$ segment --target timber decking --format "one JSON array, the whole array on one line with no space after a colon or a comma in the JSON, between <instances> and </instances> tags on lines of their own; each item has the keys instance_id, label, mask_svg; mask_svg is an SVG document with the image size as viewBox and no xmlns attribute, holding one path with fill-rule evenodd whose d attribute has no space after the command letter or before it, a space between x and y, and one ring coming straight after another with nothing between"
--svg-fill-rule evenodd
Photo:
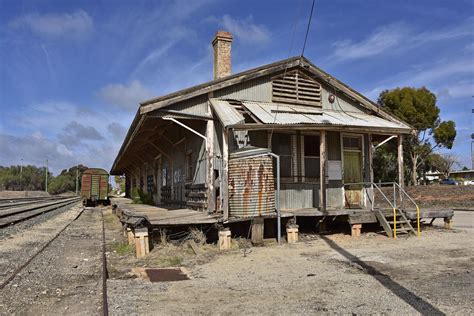
<instances>
[{"instance_id":1,"label":"timber decking","mask_svg":"<svg viewBox=\"0 0 474 316\"><path fill-rule=\"evenodd\" d=\"M180 208L181 209L172 209L140 204L132 204L130 199L122 198L112 198L112 204L116 204L118 208L118 213L120 217L140 217L144 218L153 226L178 225L205 224L210 224L217 223L222 216L216 215L208 215L200 211Z\"/></svg>"},{"instance_id":2,"label":"timber decking","mask_svg":"<svg viewBox=\"0 0 474 316\"><path fill-rule=\"evenodd\" d=\"M180 225L207 224L222 223L223 219L222 214L207 215L203 212L189 209L181 208L174 209L140 204L132 204L131 200L127 198L112 198L110 201L118 207L117 214L121 217L129 218L128 222L131 224L135 222L139 224L142 218L149 222L150 225L155 226ZM362 209L342 209L321 211L316 208L307 208L303 209L281 210L281 217L303 217L348 216L349 224L373 223L378 222L373 211ZM422 209L420 212L420 219L427 218L452 218L454 213L453 210L441 209ZM406 217L410 220L416 220L416 211L412 210L405 210ZM228 223L251 220L252 216L248 218L229 218ZM393 210L389 209L381 211L384 213L393 214ZM276 218L276 213L264 217L267 218Z\"/></svg>"}]
</instances>

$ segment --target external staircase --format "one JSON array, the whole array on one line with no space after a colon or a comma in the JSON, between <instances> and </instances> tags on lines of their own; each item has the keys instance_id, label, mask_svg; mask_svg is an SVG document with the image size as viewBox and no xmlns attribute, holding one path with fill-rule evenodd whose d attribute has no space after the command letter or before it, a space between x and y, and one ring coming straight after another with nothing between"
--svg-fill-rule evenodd
<instances>
[{"instance_id":1,"label":"external staircase","mask_svg":"<svg viewBox=\"0 0 474 316\"><path fill-rule=\"evenodd\" d=\"M381 226L389 237L397 239L397 235L402 234L420 236L420 210L417 204L398 183L394 182L381 183L377 184L372 182L363 182L363 187L368 191L366 195L370 204L371 209ZM409 206L411 211L414 207L416 211L416 229L412 224L405 214ZM374 191L378 191L382 199L381 203L384 206L379 206L375 201ZM391 192L392 196L387 196L381 189L381 185L391 187Z\"/></svg>"}]
</instances>

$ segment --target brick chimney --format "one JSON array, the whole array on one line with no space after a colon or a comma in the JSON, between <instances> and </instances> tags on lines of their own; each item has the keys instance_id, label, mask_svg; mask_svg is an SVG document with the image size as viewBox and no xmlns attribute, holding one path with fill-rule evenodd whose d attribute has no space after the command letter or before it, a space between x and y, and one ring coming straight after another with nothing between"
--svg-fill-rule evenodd
<instances>
[{"instance_id":1,"label":"brick chimney","mask_svg":"<svg viewBox=\"0 0 474 316\"><path fill-rule=\"evenodd\" d=\"M222 78L231 75L231 46L233 38L231 32L222 31L218 31L215 36L214 41L213 39L212 43L214 54L214 60L213 69L214 79Z\"/></svg>"}]
</instances>

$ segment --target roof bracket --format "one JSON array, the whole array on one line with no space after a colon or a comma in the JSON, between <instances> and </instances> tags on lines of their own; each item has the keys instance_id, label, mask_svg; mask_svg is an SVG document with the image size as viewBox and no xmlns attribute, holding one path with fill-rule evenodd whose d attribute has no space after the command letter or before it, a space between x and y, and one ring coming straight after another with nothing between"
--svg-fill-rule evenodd
<instances>
[{"instance_id":1,"label":"roof bracket","mask_svg":"<svg viewBox=\"0 0 474 316\"><path fill-rule=\"evenodd\" d=\"M168 120L172 121L177 124L181 126L195 134L204 139L206 146L207 149L207 140L206 136L198 132L181 122L171 117L163 117L163 120Z\"/></svg>"},{"instance_id":2,"label":"roof bracket","mask_svg":"<svg viewBox=\"0 0 474 316\"><path fill-rule=\"evenodd\" d=\"M378 144L374 147L374 150L386 143L392 139L397 137L397 135L393 135L389 137Z\"/></svg>"}]
</instances>

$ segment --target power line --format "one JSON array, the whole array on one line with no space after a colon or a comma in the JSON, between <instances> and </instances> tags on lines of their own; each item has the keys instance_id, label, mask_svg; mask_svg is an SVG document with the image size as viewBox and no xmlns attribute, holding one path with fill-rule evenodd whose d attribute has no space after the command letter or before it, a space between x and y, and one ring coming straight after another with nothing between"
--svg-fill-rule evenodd
<instances>
[{"instance_id":1,"label":"power line","mask_svg":"<svg viewBox=\"0 0 474 316\"><path fill-rule=\"evenodd\" d=\"M312 19L313 12L315 1L316 0L313 0L312 3L311 9L308 22L306 33L302 50L301 57L303 57L307 41L307 39L309 32L310 27Z\"/></svg>"}]
</instances>

